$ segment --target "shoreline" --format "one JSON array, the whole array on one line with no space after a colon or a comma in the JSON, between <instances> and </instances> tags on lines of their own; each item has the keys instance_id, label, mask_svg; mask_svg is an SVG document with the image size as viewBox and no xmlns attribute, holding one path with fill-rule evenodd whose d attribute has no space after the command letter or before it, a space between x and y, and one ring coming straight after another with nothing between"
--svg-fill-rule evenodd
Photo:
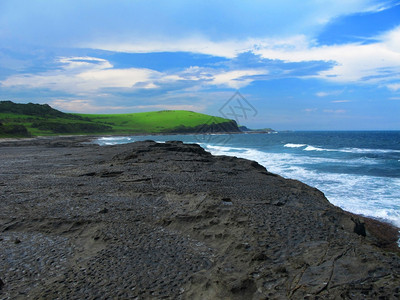
<instances>
[{"instance_id":1,"label":"shoreline","mask_svg":"<svg viewBox=\"0 0 400 300\"><path fill-rule=\"evenodd\" d=\"M198 145L173 142L159 144L149 141L113 146L100 146L90 143L91 137L75 137L47 138L34 141L0 143L0 197L3 207L0 217L0 257L3 267L0 279L4 284L0 289L0 296L5 299L12 299L22 295L29 298L80 298L89 294L102 299L107 297L132 298L166 297L179 299L288 297L301 298L310 295L321 297L338 297L346 294L367 299L397 295L400 282L400 261L397 249L385 249L389 241L373 234L371 227L387 233L386 238L394 234L380 222L370 223L368 219L352 215L331 204L320 191L295 180L285 179L269 172L256 162L238 158L213 156ZM362 222L366 231L363 237Z\"/></svg>"},{"instance_id":2,"label":"shoreline","mask_svg":"<svg viewBox=\"0 0 400 300\"><path fill-rule=\"evenodd\" d=\"M50 145L69 146L73 145L78 146L88 144L94 144L99 145L95 141L103 137L123 137L136 136L140 137L149 136L155 136L182 135L194 135L194 133L181 134L177 133L175 134L158 134L114 135L68 135L46 136L41 136L29 138L0 138L0 147L3 146L36 145L47 145L50 141ZM385 219L380 218L363 214L358 214L342 209L351 215L356 216L363 219L368 219L373 220L367 223L371 224L373 221L377 221L387 225L384 227L391 232L395 228L398 232L398 236L396 240L396 247L393 245L389 246L390 250L400 246L400 227L396 225ZM222 134L246 134L246 132L234 132L232 133L219 133ZM111 145L103 145L99 147L109 146ZM390 240L394 240L391 236ZM293 178L286 178L290 180ZM267 134L271 134L266 132L265 132Z\"/></svg>"},{"instance_id":3,"label":"shoreline","mask_svg":"<svg viewBox=\"0 0 400 300\"><path fill-rule=\"evenodd\" d=\"M211 132L203 133L199 132L187 133L188 132L180 133L124 133L118 134L114 133L108 134L107 133L101 134L82 134L50 135L43 136L21 137L0 137L0 143L9 141L12 142L22 141L26 140L26 141L38 139L64 138L83 137L88 137L94 139L104 137L117 137L140 136L165 136L172 135L170 136L181 135L221 135L228 134L226 135L235 134L272 134L279 133L279 131L268 132L260 131L254 131L238 132ZM286 130L282 132L287 132Z\"/></svg>"},{"instance_id":4,"label":"shoreline","mask_svg":"<svg viewBox=\"0 0 400 300\"><path fill-rule=\"evenodd\" d=\"M356 216L360 218L367 218L369 219L387 224L388 228L388 230L391 230L394 228L399 232L399 236L396 240L396 245L400 247L400 227L389 220L387 219L381 218L366 214L359 213L355 213L349 210L342 208L345 211L352 215ZM140 137L146 137L157 136L159 135L136 135ZM103 136L106 137L125 137L121 135L116 135L118 136ZM284 177L287 179L293 179L297 180L299 179L288 177ZM100 145L102 146L106 146L110 144L103 144L105 145ZM338 205L331 202L333 205L338 206ZM246 132L242 132L242 134L246 134ZM277 173L278 175L282 176L281 174ZM391 229L389 229L389 227L394 227ZM259 133L257 132L252 132L255 133ZM192 134L187 134L190 135L194 135ZM130 142L131 143L134 141ZM201 143L196 143L199 144ZM117 145L119 144L114 144ZM231 156L234 157L236 156Z\"/></svg>"}]
</instances>

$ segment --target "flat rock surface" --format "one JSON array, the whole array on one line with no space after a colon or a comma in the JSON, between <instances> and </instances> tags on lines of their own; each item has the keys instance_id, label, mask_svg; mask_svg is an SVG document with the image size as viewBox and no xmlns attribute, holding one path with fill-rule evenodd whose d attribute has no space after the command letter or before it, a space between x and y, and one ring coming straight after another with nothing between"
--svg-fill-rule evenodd
<instances>
[{"instance_id":1,"label":"flat rock surface","mask_svg":"<svg viewBox=\"0 0 400 300\"><path fill-rule=\"evenodd\" d=\"M269 172L255 162L229 157L215 157L196 145L185 145L179 142L157 143L150 141L114 146L99 146L90 144L85 136L64 138L47 138L18 141L4 139L0 144L0 294L1 299L218 299L398 299L400 295L400 259L398 253L380 248L382 244L368 231L353 230L363 222L330 204L321 192L298 181L285 179ZM376 221L375 231L381 225Z\"/></svg>"}]
</instances>

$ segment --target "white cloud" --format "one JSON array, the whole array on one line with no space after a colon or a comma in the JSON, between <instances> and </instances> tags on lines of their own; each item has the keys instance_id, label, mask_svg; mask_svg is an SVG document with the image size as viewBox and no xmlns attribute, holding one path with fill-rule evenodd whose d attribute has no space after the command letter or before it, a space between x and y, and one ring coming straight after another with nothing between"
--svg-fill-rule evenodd
<instances>
[{"instance_id":1,"label":"white cloud","mask_svg":"<svg viewBox=\"0 0 400 300\"><path fill-rule=\"evenodd\" d=\"M332 67L312 77L340 83L367 83L384 85L395 91L399 89L400 73L400 26L377 37L377 42L365 45L354 43L338 45L323 46L316 44L313 38L326 24L340 17L357 13L378 12L390 7L392 1L364 0L311 0L299 2L283 0L278 3L268 1L236 2L232 6L222 2L199 3L201 2L181 3L180 10L174 10L170 4L162 2L151 10L155 14L148 14L149 7L133 3L121 5L93 4L80 5L83 11L97 11L96 18L81 23L92 21L96 29L101 35L88 31L71 30L69 22L73 10L63 10L53 3L48 8L55 13L50 17L65 22L69 40L57 31L57 41L60 36L74 47L90 48L129 53L174 52L179 51L204 54L229 58L235 58L241 53L250 51L266 59L295 62L323 61L333 63ZM25 86L32 88L41 88L82 94L97 92L104 88L155 89L164 84L179 81L191 80L233 88L242 88L254 80L253 76L268 74L268 70L253 69L229 70L218 70L192 69L184 73L168 74L145 68L116 68L107 60L91 57L64 57L59 59L62 68L38 74L21 74L12 76L0 82L3 87ZM46 32L54 33L44 20L38 24L31 22L29 18L40 16L45 19L51 15L42 15L42 6L30 5L12 12L21 18L2 20L11 28L15 28L13 38L19 38L15 34L21 34L20 40L33 36L40 41L40 37L31 34L30 30L36 33L41 31L41 36L47 36ZM115 16L124 15L131 10L136 12L138 18L119 18L112 22L103 22L104 18L98 16L110 17L109 11L113 11ZM209 8L209 22L198 18ZM329 96L324 92L318 92L317 97ZM237 22L238 16L249 22ZM43 23L47 28L35 28ZM175 38L171 38L170 32L174 32ZM74 33L71 39L70 32Z\"/></svg>"},{"instance_id":2,"label":"white cloud","mask_svg":"<svg viewBox=\"0 0 400 300\"><path fill-rule=\"evenodd\" d=\"M332 109L326 109L322 111L326 113L341 114L345 113L348 111L341 109L334 110Z\"/></svg>"},{"instance_id":3,"label":"white cloud","mask_svg":"<svg viewBox=\"0 0 400 300\"><path fill-rule=\"evenodd\" d=\"M248 85L252 82L260 75L265 75L269 73L267 69L248 69L226 70L206 68L195 66L191 66L178 74L176 77L180 79L196 81L202 81L203 85L213 85L233 88L238 89Z\"/></svg>"},{"instance_id":4,"label":"white cloud","mask_svg":"<svg viewBox=\"0 0 400 300\"><path fill-rule=\"evenodd\" d=\"M291 47L283 47L274 45L257 48L253 52L260 55L264 58L282 60L286 62L295 62L318 61L333 62L334 66L327 70L322 71L314 77L336 82L372 83L376 83L388 80L400 80L400 53L398 46L400 35L400 27L399 27L379 37L379 42L364 45L355 43L340 45L324 46L314 45L312 41L302 41L299 43L293 43L293 40L288 43Z\"/></svg>"},{"instance_id":5,"label":"white cloud","mask_svg":"<svg viewBox=\"0 0 400 300\"><path fill-rule=\"evenodd\" d=\"M245 69L231 70L204 68L196 66L174 73L165 73L143 68L126 68L124 69L116 68L108 61L104 59L92 57L62 57L57 60L62 66L58 69L49 71L38 74L31 74L13 75L2 81L0 81L0 85L4 87L17 87L21 86L29 88L42 88L71 93L81 96L96 94L98 97L103 89L129 89L133 90L142 89L156 89L165 84L171 84L181 81L198 81L197 86L213 85L237 89L246 86L256 79L252 76L268 74L268 70L252 69Z\"/></svg>"},{"instance_id":6,"label":"white cloud","mask_svg":"<svg viewBox=\"0 0 400 300\"><path fill-rule=\"evenodd\" d=\"M141 86L141 88L154 88L158 87L150 81L159 75L158 72L152 70L146 69L128 68L130 69L118 69L96 70L91 70L77 74L76 73L75 79L81 82L80 85L84 90L90 90L92 89L97 90L103 87L112 88L130 88L137 84L146 82L146 84Z\"/></svg>"},{"instance_id":7,"label":"white cloud","mask_svg":"<svg viewBox=\"0 0 400 300\"><path fill-rule=\"evenodd\" d=\"M400 26L375 37L376 42L368 44L351 43L339 45L321 46L305 35L294 35L281 38L261 38L227 39L223 41L215 41L199 35L189 38L184 38L165 40L161 39L151 42L98 43L94 42L85 44L94 48L115 51L134 52L182 51L233 58L241 53L249 51L266 59L294 63L317 61L330 62L333 66L309 77L340 83L362 83L383 85L394 91L400 90ZM60 57L58 61L60 68L37 74L20 74L11 76L0 82L2 87L13 87L22 86L30 88L44 88L58 91L71 92L81 96L90 93L97 93L106 88L127 89L156 89L165 84L171 84L178 81L199 81L198 86L215 85L237 89L246 86L252 82L259 76L268 74L268 70L259 68L225 69L219 69L203 68L194 66L185 70L174 73L166 73L144 68L116 68L107 60L94 57ZM354 9L365 11L383 9L375 6L373 1L366 2L361 1L350 1L354 7L349 9L346 13ZM339 94L338 90L334 92L320 91L315 95L322 97ZM326 5L334 6L337 11L341 10L332 1Z\"/></svg>"},{"instance_id":8,"label":"white cloud","mask_svg":"<svg viewBox=\"0 0 400 300\"><path fill-rule=\"evenodd\" d=\"M400 83L395 83L397 84L388 84L387 87L392 90L395 91L399 90L400 88Z\"/></svg>"},{"instance_id":9,"label":"white cloud","mask_svg":"<svg viewBox=\"0 0 400 300\"><path fill-rule=\"evenodd\" d=\"M335 101L331 101L331 103L347 103L352 101L349 100L333 100Z\"/></svg>"},{"instance_id":10,"label":"white cloud","mask_svg":"<svg viewBox=\"0 0 400 300\"><path fill-rule=\"evenodd\" d=\"M319 45L305 35L294 35L283 38L248 38L240 40L234 39L215 42L202 37L147 43L130 43L90 44L94 48L103 49L112 51L135 52L182 51L232 58L243 52L251 51L265 59L278 60L290 63L296 63L316 61L322 61L332 63L332 67L317 74L312 77L340 83L350 83L385 84L393 90L399 89L397 82L389 85L385 82L400 80L400 26L374 38L376 42L368 44L352 43L337 45ZM219 78L224 78L228 81L229 74L221 75L216 79L217 83ZM325 97L324 92L319 92L316 96ZM372 6L368 9L372 9L376 6Z\"/></svg>"},{"instance_id":11,"label":"white cloud","mask_svg":"<svg viewBox=\"0 0 400 300\"><path fill-rule=\"evenodd\" d=\"M331 95L327 92L318 92L317 91L316 96L321 97L325 97L329 95Z\"/></svg>"},{"instance_id":12,"label":"white cloud","mask_svg":"<svg viewBox=\"0 0 400 300\"><path fill-rule=\"evenodd\" d=\"M130 53L142 53L165 52L184 52L199 53L208 55L225 57L230 58L234 58L238 53L246 51L251 48L250 40L244 43L238 40L234 40L215 42L203 37L190 37L174 40L163 40L163 39L152 41L118 42L95 42L85 43L79 46L86 48L91 48L112 51Z\"/></svg>"},{"instance_id":13,"label":"white cloud","mask_svg":"<svg viewBox=\"0 0 400 300\"><path fill-rule=\"evenodd\" d=\"M183 51L208 54L216 56L233 57L239 52L252 47L252 41L264 40L268 37L275 39L281 38L285 40L293 36L304 35L311 38L319 33L326 24L341 17L357 13L377 12L389 7L390 1L374 0L309 0L299 1L287 0L273 1L257 0L249 1L233 0L228 3L223 1L177 1L176 7L167 1L161 1L149 10L142 14L143 7L134 3L122 5L115 5L110 9L117 15L124 15L126 11L115 13L121 7L130 8L141 17L134 18L119 19L114 23L97 23L104 18L99 17L93 20L95 27L103 34L84 39L74 45L83 48L93 48L113 51L139 53L174 51ZM171 38L172 31L176 38ZM147 18L141 18L143 14ZM207 19L203 17L206 13Z\"/></svg>"},{"instance_id":14,"label":"white cloud","mask_svg":"<svg viewBox=\"0 0 400 300\"><path fill-rule=\"evenodd\" d=\"M146 83L140 88L156 88L153 82L154 79L159 77L161 73L148 69L139 68L115 69L107 60L91 57L63 57L57 60L61 65L60 69L53 70L38 74L31 74L13 75L0 82L3 87L11 87L24 86L30 88L47 88L52 90L77 93L78 94L94 92L98 91L103 88L131 88L140 83Z\"/></svg>"},{"instance_id":15,"label":"white cloud","mask_svg":"<svg viewBox=\"0 0 400 300\"><path fill-rule=\"evenodd\" d=\"M109 1L81 1L77 0L57 1L2 0L0 14L0 38L7 39L50 47L55 46L74 47L78 45L84 47L95 44L111 45L116 43L124 51L137 43L134 52L148 47L166 49L174 47L167 47L162 44L174 45L171 35L187 40L196 35L202 34L212 41L231 40L235 37L250 37L258 38L267 36L284 37L296 35L300 32L312 36L320 32L321 28L333 20L350 14L380 11L394 1L370 0L307 0L299 1L289 0L271 1L259 0L245 1L241 0L221 1L189 1L185 0L163 1L138 0L134 1L119 0ZM144 41L149 46L143 47Z\"/></svg>"},{"instance_id":16,"label":"white cloud","mask_svg":"<svg viewBox=\"0 0 400 300\"><path fill-rule=\"evenodd\" d=\"M122 107L112 106L100 106L96 104L93 103L93 101L81 99L74 99L70 100L60 99L55 99L57 100L50 101L49 104L53 107L64 111L84 113L96 113L105 110L116 110L120 108Z\"/></svg>"},{"instance_id":17,"label":"white cloud","mask_svg":"<svg viewBox=\"0 0 400 300\"><path fill-rule=\"evenodd\" d=\"M316 93L315 95L319 97L323 97L340 95L343 91L342 90L338 90L336 91L321 91Z\"/></svg>"},{"instance_id":18,"label":"white cloud","mask_svg":"<svg viewBox=\"0 0 400 300\"><path fill-rule=\"evenodd\" d=\"M229 58L234 58L239 54L244 52L251 51L255 52L256 50L271 47L288 51L301 46L305 48L308 46L308 40L304 34L297 34L280 38L274 38L268 37L260 38L230 39L214 41L206 37L198 35L194 36L176 39L162 39L151 41L146 40L130 42L112 42L108 41L104 42L86 42L80 46L86 48L100 49L110 51L130 53L143 53L166 52L188 52L215 56Z\"/></svg>"},{"instance_id":19,"label":"white cloud","mask_svg":"<svg viewBox=\"0 0 400 300\"><path fill-rule=\"evenodd\" d=\"M81 70L91 70L98 69L98 70L111 68L112 66L108 61L100 58L90 57L85 56L87 57L61 57L58 59L59 63L65 64L63 66L63 68L67 70L72 70L76 71Z\"/></svg>"},{"instance_id":20,"label":"white cloud","mask_svg":"<svg viewBox=\"0 0 400 300\"><path fill-rule=\"evenodd\" d=\"M213 79L209 84L218 85L225 85L232 88L237 89L244 87L251 83L255 79L252 76L269 74L267 70L259 70L249 69L247 70L239 70L224 72L215 75Z\"/></svg>"},{"instance_id":21,"label":"white cloud","mask_svg":"<svg viewBox=\"0 0 400 300\"><path fill-rule=\"evenodd\" d=\"M302 110L308 113L315 112L319 109L315 108L307 108L305 109Z\"/></svg>"}]
</instances>

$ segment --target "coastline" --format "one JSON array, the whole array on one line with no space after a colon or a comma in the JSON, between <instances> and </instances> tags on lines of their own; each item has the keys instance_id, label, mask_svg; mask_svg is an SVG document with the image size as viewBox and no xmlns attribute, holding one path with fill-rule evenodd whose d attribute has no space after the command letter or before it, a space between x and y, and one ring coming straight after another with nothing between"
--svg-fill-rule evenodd
<instances>
[{"instance_id":1,"label":"coastline","mask_svg":"<svg viewBox=\"0 0 400 300\"><path fill-rule=\"evenodd\" d=\"M103 297L114 296L201 298L214 296L225 297L302 297L308 294L322 296L350 293L372 299L380 296L396 294L395 287L399 285L400 271L399 256L389 251L399 251L392 243L394 233L378 221L351 215L329 203L321 192L295 180L288 180L269 172L255 162L229 157L214 157L199 146L176 143L157 144L152 142L143 142L114 146L98 146L90 143L95 136L66 136L0 142L1 168L0 187L4 209L0 216L1 226L0 241L3 245L0 255L5 267L0 277L4 285L0 291L5 298L12 298L22 292L31 297L78 297L88 290ZM354 232L357 221L365 224L366 236ZM378 232L387 231L386 240L373 232L379 227ZM367 290L357 284L362 279ZM53 264L39 263L53 260Z\"/></svg>"},{"instance_id":2,"label":"coastline","mask_svg":"<svg viewBox=\"0 0 400 300\"><path fill-rule=\"evenodd\" d=\"M147 136L151 137L164 136L189 135L193 135L193 133L158 133L153 133L151 134L121 134L99 135L68 135L46 136L40 136L28 138L24 137L20 138L0 138L0 146L35 146L43 145L54 146L70 146L79 147L83 145L92 144L101 137L126 137L133 136L140 137ZM350 211L344 210L346 212L350 215L363 219L368 219L367 224L375 224L375 222L386 224L385 228L389 231L393 232L394 230L398 230L398 236L396 240L396 245L387 241L393 241L394 237L392 233L390 237L384 237L380 236L379 238L388 239L382 244L390 244L389 248L394 249L400 246L400 227L385 220L371 216L354 213ZM224 133L209 133L212 134L246 134L249 132L226 132ZM255 133L272 134L267 132L252 132Z\"/></svg>"},{"instance_id":3,"label":"coastline","mask_svg":"<svg viewBox=\"0 0 400 300\"><path fill-rule=\"evenodd\" d=\"M119 133L89 134L74 134L52 135L43 136L21 137L0 137L0 143L5 142L14 142L27 141L41 139L51 139L64 138L85 137L89 138L93 140L103 137L118 137L141 136L165 136L188 135L222 135L227 134L231 135L244 134L271 134L278 133L278 131L256 131L236 131L230 132L226 131L220 132L185 132L179 133L175 132L167 133L169 132L163 133L123 133L117 134Z\"/></svg>"},{"instance_id":4,"label":"coastline","mask_svg":"<svg viewBox=\"0 0 400 300\"><path fill-rule=\"evenodd\" d=\"M128 137L132 136L139 137L147 137L187 135L192 135L195 133L155 133L149 134L142 133L138 134L120 134L98 135L67 135L45 136L41 136L26 138L27 137L15 138L0 138L0 146L26 146L33 145L70 146L80 146L88 144L92 144L98 139L103 137L107 138L112 137ZM351 215L366 219L372 220L370 224L376 221L387 225L387 229L391 231L396 228L399 232L399 237L396 243L399 248L400 246L400 227L386 220L363 214L359 214L343 209ZM227 134L245 134L252 133L273 134L270 132L226 132L222 133L209 133L210 135ZM374 133L378 131L370 131ZM393 245L389 247L393 249ZM274 133L278 133L276 130ZM369 130L364 132L370 132ZM286 179L292 179L291 177ZM393 237L389 239L393 240Z\"/></svg>"}]
</instances>

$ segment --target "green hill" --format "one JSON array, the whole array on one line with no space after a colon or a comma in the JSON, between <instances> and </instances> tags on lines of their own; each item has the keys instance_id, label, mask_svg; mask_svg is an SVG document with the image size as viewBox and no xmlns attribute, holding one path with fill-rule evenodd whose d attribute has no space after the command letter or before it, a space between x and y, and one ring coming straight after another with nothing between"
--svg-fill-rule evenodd
<instances>
[{"instance_id":1,"label":"green hill","mask_svg":"<svg viewBox=\"0 0 400 300\"><path fill-rule=\"evenodd\" d=\"M52 108L46 104L40 105L42 104L27 103L29 104L21 104L15 103L11 101L0 101L0 113L16 114L33 116L42 117L53 117L72 118L76 118L71 114L67 114Z\"/></svg>"},{"instance_id":2,"label":"green hill","mask_svg":"<svg viewBox=\"0 0 400 300\"><path fill-rule=\"evenodd\" d=\"M192 133L215 132L238 132L239 130L235 121L227 119L189 111L177 110L171 110L152 112L124 114L77 114L65 113L52 108L46 104L43 105L30 103L26 104L17 104L10 101L0 101L0 137L20 137L46 135L79 134L140 134L163 133Z\"/></svg>"}]
</instances>

